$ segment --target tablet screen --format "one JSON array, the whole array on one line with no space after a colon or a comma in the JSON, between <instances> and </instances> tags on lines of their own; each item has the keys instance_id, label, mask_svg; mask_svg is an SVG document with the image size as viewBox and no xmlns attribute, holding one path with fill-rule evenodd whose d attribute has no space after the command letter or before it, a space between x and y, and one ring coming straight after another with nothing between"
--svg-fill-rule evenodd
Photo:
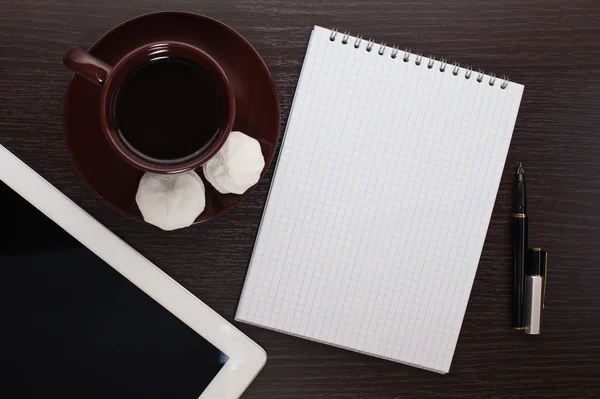
<instances>
[{"instance_id":1,"label":"tablet screen","mask_svg":"<svg viewBox=\"0 0 600 399\"><path fill-rule=\"evenodd\" d=\"M112 268L43 214L0 181L0 211L2 215L0 227L0 361L3 365L0 375L0 397L37 398L198 398L228 359L225 355Z\"/></svg>"}]
</instances>

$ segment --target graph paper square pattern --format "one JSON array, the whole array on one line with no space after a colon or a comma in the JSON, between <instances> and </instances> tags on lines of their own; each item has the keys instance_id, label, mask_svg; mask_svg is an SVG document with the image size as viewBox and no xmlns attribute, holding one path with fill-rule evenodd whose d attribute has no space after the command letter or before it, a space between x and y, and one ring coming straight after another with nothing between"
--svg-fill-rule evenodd
<instances>
[{"instance_id":1,"label":"graph paper square pattern","mask_svg":"<svg viewBox=\"0 0 600 399\"><path fill-rule=\"evenodd\" d=\"M235 319L308 339L442 373L449 370L488 227L523 92L524 86L485 75L376 44L367 52L367 41L349 36L344 44L341 32L331 41L332 31L316 26L312 32L284 137L281 152Z\"/></svg>"}]
</instances>

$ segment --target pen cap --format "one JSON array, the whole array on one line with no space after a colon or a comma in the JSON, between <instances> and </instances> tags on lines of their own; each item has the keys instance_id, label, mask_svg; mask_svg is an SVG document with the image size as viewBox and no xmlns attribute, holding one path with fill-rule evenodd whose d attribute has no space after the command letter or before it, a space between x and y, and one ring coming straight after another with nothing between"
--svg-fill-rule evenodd
<instances>
[{"instance_id":1,"label":"pen cap","mask_svg":"<svg viewBox=\"0 0 600 399\"><path fill-rule=\"evenodd\" d=\"M541 320L544 303L547 273L547 252L542 248L528 248L526 256L525 298L524 302L525 314L524 320L525 324L525 333L536 335L541 333Z\"/></svg>"},{"instance_id":2,"label":"pen cap","mask_svg":"<svg viewBox=\"0 0 600 399\"><path fill-rule=\"evenodd\" d=\"M544 277L546 276L547 268L547 260L548 252L543 248L528 248L526 252L526 275L538 275Z\"/></svg>"}]
</instances>

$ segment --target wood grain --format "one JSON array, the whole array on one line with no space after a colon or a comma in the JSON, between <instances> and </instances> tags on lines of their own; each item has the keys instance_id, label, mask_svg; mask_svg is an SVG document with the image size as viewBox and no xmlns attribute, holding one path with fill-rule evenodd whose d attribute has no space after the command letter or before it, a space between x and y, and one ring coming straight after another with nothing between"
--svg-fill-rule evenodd
<instances>
[{"instance_id":1,"label":"wood grain","mask_svg":"<svg viewBox=\"0 0 600 399\"><path fill-rule=\"evenodd\" d=\"M87 190L72 168L62 136L62 106L69 73L61 64L62 55L69 45L88 47L113 25L142 13L170 9L204 13L231 25L248 39L263 56L274 77L280 95L283 121L286 122L312 24L331 26L430 54L509 76L525 86L525 93L483 253L450 374L443 376L249 326L237 326L265 348L270 358L266 366L244 396L248 398L347 398L591 398L600 396L600 155L600 3L596 0L476 0L372 1L341 0L288 2L282 0L226 1L173 0L167 3L156 0L30 0L26 2L0 0L0 141L100 221L229 320L233 319L274 167L248 199L232 213L207 224L170 234L124 219L107 208ZM530 245L548 247L550 258L547 306L543 336L535 338L515 333L510 329L511 256L509 222L514 167L521 160L525 165L529 184L530 218Z\"/></svg>"}]
</instances>

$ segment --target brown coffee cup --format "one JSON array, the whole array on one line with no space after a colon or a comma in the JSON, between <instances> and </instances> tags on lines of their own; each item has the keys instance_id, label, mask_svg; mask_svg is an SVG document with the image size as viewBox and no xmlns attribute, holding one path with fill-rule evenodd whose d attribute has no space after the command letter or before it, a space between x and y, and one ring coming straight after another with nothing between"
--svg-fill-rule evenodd
<instances>
[{"instance_id":1,"label":"brown coffee cup","mask_svg":"<svg viewBox=\"0 0 600 399\"><path fill-rule=\"evenodd\" d=\"M78 48L70 48L66 53L63 61L65 65L91 82L101 87L99 94L100 98L99 121L105 136L114 151L122 158L136 168L144 171L158 173L179 173L197 168L214 156L226 140L233 126L235 115L235 99L233 90L223 70L213 58L201 49L185 43L173 41L163 41L142 46L130 52L123 57L113 66L109 65ZM165 160L158 160L137 151L124 139L119 130L115 114L115 104L119 90L130 73L140 66L159 58L172 57L186 60L200 66L213 80L223 102L223 117L213 138L207 146L193 151L184 158Z\"/></svg>"}]
</instances>

